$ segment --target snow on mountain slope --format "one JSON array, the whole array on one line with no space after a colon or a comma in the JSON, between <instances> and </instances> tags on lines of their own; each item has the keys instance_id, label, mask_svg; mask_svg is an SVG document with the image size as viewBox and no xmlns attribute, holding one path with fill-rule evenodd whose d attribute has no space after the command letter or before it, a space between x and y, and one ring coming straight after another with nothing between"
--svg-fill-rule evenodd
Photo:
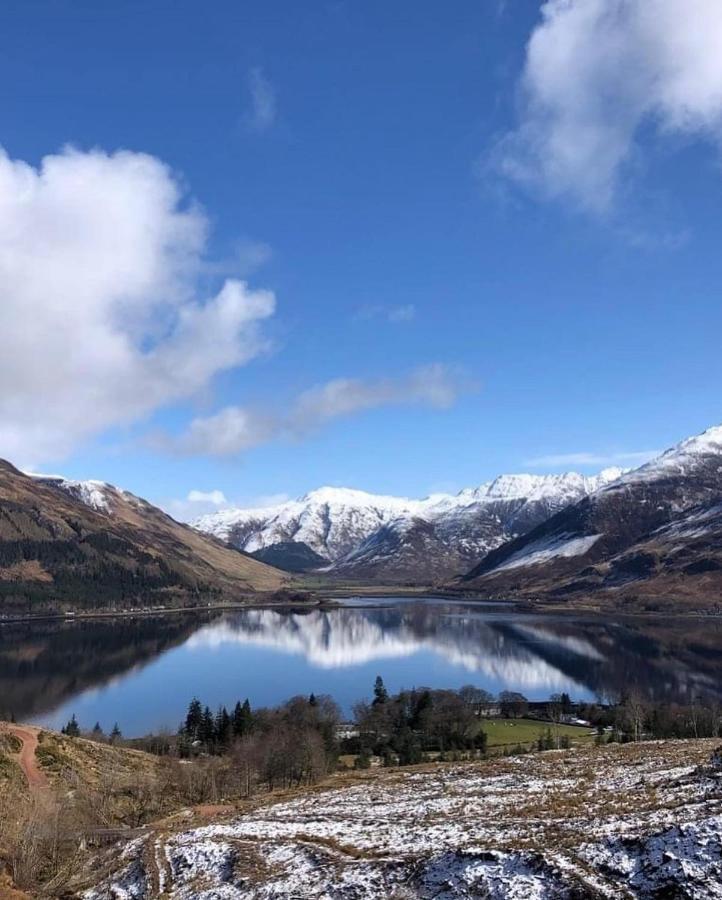
<instances>
[{"instance_id":1,"label":"snow on mountain slope","mask_svg":"<svg viewBox=\"0 0 722 900\"><path fill-rule=\"evenodd\" d=\"M401 498L371 494L361 491L343 488L323 487L309 493L297 500L271 507L252 509L229 509L202 517L193 523L194 527L228 542L241 549L251 552L283 542L291 541L305 544L318 554L329 559L336 559L349 552L370 533L397 516L410 513L421 506L420 502Z\"/></svg>"},{"instance_id":2,"label":"snow on mountain slope","mask_svg":"<svg viewBox=\"0 0 722 900\"><path fill-rule=\"evenodd\" d=\"M33 473L27 473L37 481L62 490L76 500L96 511L112 515L116 512L119 504L140 508L145 507L152 508L152 504L141 498L110 483L98 480L75 480L56 475L48 475Z\"/></svg>"},{"instance_id":3,"label":"snow on mountain slope","mask_svg":"<svg viewBox=\"0 0 722 900\"><path fill-rule=\"evenodd\" d=\"M372 534L353 552L336 563L333 571L348 576L420 583L437 581L465 571L487 553L519 535L527 532L556 513L619 477L621 469L610 469L591 478L574 473L545 476L521 475L504 475L476 489L463 491L451 498L443 498L424 505L422 509L410 516L396 518Z\"/></svg>"},{"instance_id":4,"label":"snow on mountain slope","mask_svg":"<svg viewBox=\"0 0 722 900\"><path fill-rule=\"evenodd\" d=\"M722 465L722 425L712 427L697 435L684 440L642 466L625 474L619 481L619 485L633 484L642 481L653 481L665 478L685 476L692 473L708 459L718 460Z\"/></svg>"},{"instance_id":5,"label":"snow on mountain slope","mask_svg":"<svg viewBox=\"0 0 722 900\"><path fill-rule=\"evenodd\" d=\"M463 579L477 588L497 593L571 596L578 593L609 591L633 597L695 598L708 604L720 596L722 577L722 426L716 426L694 437L686 439L643 466L623 476L563 510L524 535L487 554Z\"/></svg>"},{"instance_id":6,"label":"snow on mountain slope","mask_svg":"<svg viewBox=\"0 0 722 900\"><path fill-rule=\"evenodd\" d=\"M560 509L619 477L623 470L609 469L592 478L573 473L558 475L503 475L476 488L463 489L457 495L437 494L421 500L371 494L353 489L323 487L295 501L263 509L229 509L200 518L193 526L250 553L285 542L302 543L332 562L332 570L343 575L426 581L468 569L480 555L539 523Z\"/></svg>"},{"instance_id":7,"label":"snow on mountain slope","mask_svg":"<svg viewBox=\"0 0 722 900\"><path fill-rule=\"evenodd\" d=\"M65 478L61 476L50 476L33 473L32 477L39 481L56 486L94 510L104 512L110 512L109 494L118 490L108 483L96 480L79 481Z\"/></svg>"},{"instance_id":8,"label":"snow on mountain slope","mask_svg":"<svg viewBox=\"0 0 722 900\"><path fill-rule=\"evenodd\" d=\"M585 554L602 535L593 535L581 537L571 537L567 539L562 534L558 539L542 540L532 544L521 553L517 555L513 555L497 567L499 571L539 564L560 557L572 557Z\"/></svg>"}]
</instances>

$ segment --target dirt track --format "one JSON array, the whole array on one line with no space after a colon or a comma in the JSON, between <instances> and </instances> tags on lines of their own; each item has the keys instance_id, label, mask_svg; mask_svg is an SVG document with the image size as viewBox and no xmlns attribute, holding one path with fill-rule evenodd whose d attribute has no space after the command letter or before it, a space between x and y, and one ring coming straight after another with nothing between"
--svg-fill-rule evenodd
<instances>
[{"instance_id":1,"label":"dirt track","mask_svg":"<svg viewBox=\"0 0 722 900\"><path fill-rule=\"evenodd\" d=\"M14 756L25 775L29 786L32 791L45 790L49 785L46 777L37 764L36 751L38 744L39 729L31 726L5 724L4 729L18 738L22 743L21 751Z\"/></svg>"}]
</instances>

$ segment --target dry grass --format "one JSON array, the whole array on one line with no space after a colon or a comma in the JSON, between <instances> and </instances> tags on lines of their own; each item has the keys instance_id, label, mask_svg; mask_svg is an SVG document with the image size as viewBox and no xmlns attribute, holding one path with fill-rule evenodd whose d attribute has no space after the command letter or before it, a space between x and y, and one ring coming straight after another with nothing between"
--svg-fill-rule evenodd
<instances>
[{"instance_id":1,"label":"dry grass","mask_svg":"<svg viewBox=\"0 0 722 900\"><path fill-rule=\"evenodd\" d=\"M52 575L36 560L25 560L9 566L0 568L0 581L34 581L44 583L49 583L53 581Z\"/></svg>"},{"instance_id":2,"label":"dry grass","mask_svg":"<svg viewBox=\"0 0 722 900\"><path fill-rule=\"evenodd\" d=\"M414 879L432 857L496 852L569 863L568 879L594 878L582 845L588 842L603 842L611 835L649 834L676 822L692 822L722 813L722 789L704 772L717 741L703 740L598 746L586 744L567 750L452 764L427 764L401 769L346 770L313 787L273 792L236 805L235 816L224 806L219 816L180 815L159 822L139 853L135 850L122 863L141 858L146 875L155 884L158 869L166 866L166 850L180 874L165 883L184 887L218 889L227 876L220 874L224 865L233 865L235 884L264 886L263 896L296 896L309 872L316 872L319 886L344 884L345 872L368 879L363 897L380 896L374 877L402 878ZM98 885L97 869L86 870L83 886ZM109 854L104 855L105 865L113 863Z\"/></svg>"}]
</instances>

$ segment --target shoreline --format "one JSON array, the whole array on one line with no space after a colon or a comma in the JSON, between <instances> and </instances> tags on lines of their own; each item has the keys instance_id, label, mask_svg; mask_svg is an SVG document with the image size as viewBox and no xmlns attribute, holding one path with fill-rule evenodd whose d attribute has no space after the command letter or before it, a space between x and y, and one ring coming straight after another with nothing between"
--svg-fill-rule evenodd
<instances>
[{"instance_id":1,"label":"shoreline","mask_svg":"<svg viewBox=\"0 0 722 900\"><path fill-rule=\"evenodd\" d=\"M526 615L599 618L611 615L626 619L692 618L699 619L721 619L722 612L691 610L622 611L612 606L588 605L562 606L558 604L544 604L519 598L497 599L475 596L467 596L442 590L401 588L385 585L377 587L365 585L354 590L348 587L319 589L306 600L289 598L274 600L272 596L253 596L243 600L185 606L142 607L134 609L113 610L109 609L50 611L32 614L10 615L0 614L0 626L36 622L67 622L119 618L154 617L187 613L218 613L250 609L266 609L273 608L297 610L319 609L330 610L344 607L347 601L356 600L355 608L376 608L385 600L403 600L414 601L435 600L476 605L481 608L495 608L515 614Z\"/></svg>"}]
</instances>

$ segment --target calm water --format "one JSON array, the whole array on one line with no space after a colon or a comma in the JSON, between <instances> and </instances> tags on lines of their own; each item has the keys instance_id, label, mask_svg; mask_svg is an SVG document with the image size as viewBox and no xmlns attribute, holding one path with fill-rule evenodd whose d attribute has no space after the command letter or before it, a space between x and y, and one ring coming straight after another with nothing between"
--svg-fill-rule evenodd
<instances>
[{"instance_id":1,"label":"calm water","mask_svg":"<svg viewBox=\"0 0 722 900\"><path fill-rule=\"evenodd\" d=\"M495 693L505 689L518 690L533 700L566 690L574 699L615 698L623 689L635 688L651 699L685 700L697 695L722 697L722 621L705 619L605 621L601 619L521 615L475 604L442 600L404 601L379 599L326 610L251 609L213 616L183 615L149 618L0 625L0 717L12 712L19 718L58 728L75 712L83 728L99 721L108 730L116 720L127 736L167 727L175 729L193 695L214 707L248 697L254 706L275 704L295 694L330 693L348 711L355 701L370 694L375 675L381 674L390 690L414 686L457 687L471 682Z\"/></svg>"}]
</instances>

